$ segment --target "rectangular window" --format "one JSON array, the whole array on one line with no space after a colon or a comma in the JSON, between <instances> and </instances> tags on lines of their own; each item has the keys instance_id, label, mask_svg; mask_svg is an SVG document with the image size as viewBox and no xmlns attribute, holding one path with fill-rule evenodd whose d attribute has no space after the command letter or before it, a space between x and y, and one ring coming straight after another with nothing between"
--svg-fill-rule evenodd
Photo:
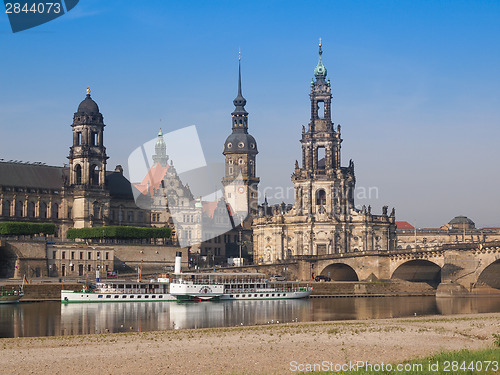
<instances>
[{"instance_id":1,"label":"rectangular window","mask_svg":"<svg viewBox=\"0 0 500 375\"><path fill-rule=\"evenodd\" d=\"M105 255L105 259L108 260L109 260L109 252L106 252Z\"/></svg>"},{"instance_id":2,"label":"rectangular window","mask_svg":"<svg viewBox=\"0 0 500 375\"><path fill-rule=\"evenodd\" d=\"M52 256L53 259L56 259L56 251L53 251Z\"/></svg>"},{"instance_id":3,"label":"rectangular window","mask_svg":"<svg viewBox=\"0 0 500 375\"><path fill-rule=\"evenodd\" d=\"M75 253L73 250L71 253L71 258L72 260L75 259Z\"/></svg>"},{"instance_id":4,"label":"rectangular window","mask_svg":"<svg viewBox=\"0 0 500 375\"><path fill-rule=\"evenodd\" d=\"M80 260L83 260L83 252L80 252Z\"/></svg>"},{"instance_id":5,"label":"rectangular window","mask_svg":"<svg viewBox=\"0 0 500 375\"><path fill-rule=\"evenodd\" d=\"M92 259L91 254L93 253L89 252L88 253L88 260L91 260Z\"/></svg>"},{"instance_id":6,"label":"rectangular window","mask_svg":"<svg viewBox=\"0 0 500 375\"><path fill-rule=\"evenodd\" d=\"M62 259L65 259L65 251L62 251Z\"/></svg>"},{"instance_id":7,"label":"rectangular window","mask_svg":"<svg viewBox=\"0 0 500 375\"><path fill-rule=\"evenodd\" d=\"M97 252L97 258L99 261L100 257L100 252Z\"/></svg>"},{"instance_id":8,"label":"rectangular window","mask_svg":"<svg viewBox=\"0 0 500 375\"><path fill-rule=\"evenodd\" d=\"M91 266L89 263L88 268L88 272L92 271L91 270Z\"/></svg>"},{"instance_id":9,"label":"rectangular window","mask_svg":"<svg viewBox=\"0 0 500 375\"><path fill-rule=\"evenodd\" d=\"M134 214L133 211L128 211L128 220L129 222L133 222L134 218Z\"/></svg>"}]
</instances>

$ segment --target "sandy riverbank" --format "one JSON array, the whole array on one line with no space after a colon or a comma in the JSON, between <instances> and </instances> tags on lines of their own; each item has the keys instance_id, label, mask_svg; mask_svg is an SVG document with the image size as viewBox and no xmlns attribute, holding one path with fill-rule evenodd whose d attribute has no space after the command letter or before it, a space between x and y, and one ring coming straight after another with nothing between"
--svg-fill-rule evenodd
<instances>
[{"instance_id":1,"label":"sandy riverbank","mask_svg":"<svg viewBox=\"0 0 500 375\"><path fill-rule=\"evenodd\" d=\"M500 313L485 314L424 317L319 323L303 323L248 327L98 335L34 338L0 339L0 353L2 360L2 374L48 374L52 375L131 374L290 374L290 362L305 363L364 361L375 363L397 362L438 352L442 350L478 349L492 346L492 333L500 333Z\"/></svg>"}]
</instances>

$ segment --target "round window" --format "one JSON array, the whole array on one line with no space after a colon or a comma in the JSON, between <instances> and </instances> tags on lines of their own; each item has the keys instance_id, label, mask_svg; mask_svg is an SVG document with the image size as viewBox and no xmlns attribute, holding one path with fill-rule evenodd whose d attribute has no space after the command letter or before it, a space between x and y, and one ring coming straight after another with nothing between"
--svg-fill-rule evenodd
<instances>
[{"instance_id":1,"label":"round window","mask_svg":"<svg viewBox=\"0 0 500 375\"><path fill-rule=\"evenodd\" d=\"M238 145L239 148L243 148L244 147L244 143L243 142L239 142Z\"/></svg>"},{"instance_id":2,"label":"round window","mask_svg":"<svg viewBox=\"0 0 500 375\"><path fill-rule=\"evenodd\" d=\"M249 146L253 149L255 149L255 144L253 143Z\"/></svg>"},{"instance_id":3,"label":"round window","mask_svg":"<svg viewBox=\"0 0 500 375\"><path fill-rule=\"evenodd\" d=\"M227 145L227 148L232 148L232 144L230 141Z\"/></svg>"}]
</instances>

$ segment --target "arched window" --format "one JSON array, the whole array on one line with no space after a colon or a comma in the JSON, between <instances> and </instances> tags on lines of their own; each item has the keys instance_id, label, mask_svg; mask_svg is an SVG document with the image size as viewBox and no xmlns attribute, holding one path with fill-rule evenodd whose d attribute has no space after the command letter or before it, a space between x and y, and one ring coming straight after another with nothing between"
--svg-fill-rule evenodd
<instances>
[{"instance_id":1,"label":"arched window","mask_svg":"<svg viewBox=\"0 0 500 375\"><path fill-rule=\"evenodd\" d=\"M77 164L75 167L75 184L77 185L81 185L82 183L82 169L80 164Z\"/></svg>"},{"instance_id":2,"label":"arched window","mask_svg":"<svg viewBox=\"0 0 500 375\"><path fill-rule=\"evenodd\" d=\"M325 190L321 189L319 189L316 193L316 205L326 205L326 195Z\"/></svg>"},{"instance_id":3,"label":"arched window","mask_svg":"<svg viewBox=\"0 0 500 375\"><path fill-rule=\"evenodd\" d=\"M120 205L119 208L118 212L119 216L119 223L122 223L123 221L124 209L122 205Z\"/></svg>"},{"instance_id":4,"label":"arched window","mask_svg":"<svg viewBox=\"0 0 500 375\"><path fill-rule=\"evenodd\" d=\"M317 115L319 119L324 119L325 117L325 103L322 101L318 101L317 104Z\"/></svg>"},{"instance_id":5,"label":"arched window","mask_svg":"<svg viewBox=\"0 0 500 375\"><path fill-rule=\"evenodd\" d=\"M2 216L10 216L11 214L11 202L8 200L4 200L3 203Z\"/></svg>"},{"instance_id":6,"label":"arched window","mask_svg":"<svg viewBox=\"0 0 500 375\"><path fill-rule=\"evenodd\" d=\"M100 207L97 201L96 200L93 204L93 213L94 219L99 219L100 217Z\"/></svg>"},{"instance_id":7,"label":"arched window","mask_svg":"<svg viewBox=\"0 0 500 375\"><path fill-rule=\"evenodd\" d=\"M57 203L53 203L51 209L51 217L52 219L56 219L59 218L59 205Z\"/></svg>"},{"instance_id":8,"label":"arched window","mask_svg":"<svg viewBox=\"0 0 500 375\"><path fill-rule=\"evenodd\" d=\"M31 201L29 202L28 203L28 209L27 216L30 218L34 218L35 216L35 203Z\"/></svg>"},{"instance_id":9,"label":"arched window","mask_svg":"<svg viewBox=\"0 0 500 375\"><path fill-rule=\"evenodd\" d=\"M47 218L47 204L44 202L40 202L39 217L42 218Z\"/></svg>"},{"instance_id":10,"label":"arched window","mask_svg":"<svg viewBox=\"0 0 500 375\"><path fill-rule=\"evenodd\" d=\"M90 181L91 185L95 185L93 186L99 185L99 169L96 165L92 165L90 172Z\"/></svg>"},{"instance_id":11,"label":"arched window","mask_svg":"<svg viewBox=\"0 0 500 375\"><path fill-rule=\"evenodd\" d=\"M15 216L18 217L22 217L23 215L23 202L19 200L20 201L16 201L15 206Z\"/></svg>"}]
</instances>

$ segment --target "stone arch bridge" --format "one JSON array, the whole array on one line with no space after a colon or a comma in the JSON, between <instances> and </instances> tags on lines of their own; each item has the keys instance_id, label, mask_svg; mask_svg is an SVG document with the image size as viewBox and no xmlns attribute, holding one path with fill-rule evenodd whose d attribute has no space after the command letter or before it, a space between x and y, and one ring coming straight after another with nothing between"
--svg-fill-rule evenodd
<instances>
[{"instance_id":1,"label":"stone arch bridge","mask_svg":"<svg viewBox=\"0 0 500 375\"><path fill-rule=\"evenodd\" d=\"M329 276L332 280L343 281L351 281L375 279L401 279L411 281L423 281L436 286L441 283L451 283L462 287L470 291L477 287L488 287L500 289L500 242L481 243L446 244L435 247L412 249L402 249L391 251L372 251L338 254L310 257L305 256L297 257L297 275L299 279L310 280L312 276L321 275Z\"/></svg>"}]
</instances>

